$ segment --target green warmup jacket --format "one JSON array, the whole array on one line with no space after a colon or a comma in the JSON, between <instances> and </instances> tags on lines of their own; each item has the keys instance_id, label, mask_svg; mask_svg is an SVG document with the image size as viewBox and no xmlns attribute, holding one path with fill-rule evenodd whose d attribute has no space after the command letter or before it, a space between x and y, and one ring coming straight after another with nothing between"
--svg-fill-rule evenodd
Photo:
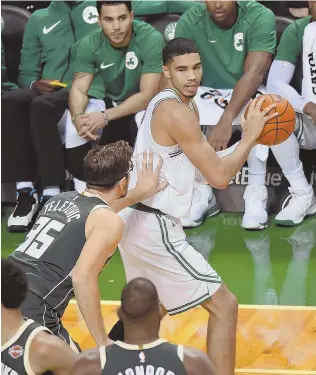
<instances>
[{"instance_id":1,"label":"green warmup jacket","mask_svg":"<svg viewBox=\"0 0 316 375\"><path fill-rule=\"evenodd\" d=\"M98 17L95 1L74 1L72 8L64 1L52 1L49 7L35 11L31 16L27 24L25 29L21 54L20 71L18 80L20 87L30 87L33 81L44 79L58 80L68 84L72 83L72 70L70 67L70 63L73 58L79 40L87 34L99 28L97 21ZM97 86L95 81L90 90L93 91L93 86ZM96 97L103 96L100 92Z\"/></svg>"},{"instance_id":2,"label":"green warmup jacket","mask_svg":"<svg viewBox=\"0 0 316 375\"><path fill-rule=\"evenodd\" d=\"M169 14L173 13L178 14L182 14L184 13L193 6L199 3L197 0L193 1L166 0L156 1L132 0L132 6L135 16L142 16L158 14Z\"/></svg>"}]
</instances>

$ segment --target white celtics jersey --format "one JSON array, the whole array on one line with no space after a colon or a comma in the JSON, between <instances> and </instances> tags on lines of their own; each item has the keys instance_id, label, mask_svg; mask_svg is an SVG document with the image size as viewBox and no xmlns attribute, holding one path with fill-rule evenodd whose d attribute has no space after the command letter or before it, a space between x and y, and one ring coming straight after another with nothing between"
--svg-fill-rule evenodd
<instances>
[{"instance_id":1,"label":"white celtics jersey","mask_svg":"<svg viewBox=\"0 0 316 375\"><path fill-rule=\"evenodd\" d=\"M144 201L142 203L148 206L159 210L168 215L179 218L189 215L193 194L194 185L198 182L199 173L180 148L178 144L171 147L162 146L156 143L153 139L151 131L151 122L154 110L162 101L170 99L175 99L181 102L181 100L177 93L170 89L165 89L153 98L149 104L146 110L139 128L134 151L134 157L141 163L143 151L150 150L154 151L154 166L156 166L158 161L158 154L163 160L163 164L161 172L161 180L166 180L168 183L167 189ZM137 174L135 167L131 177L131 186L135 186ZM193 102L191 101L188 106L194 111Z\"/></svg>"}]
</instances>

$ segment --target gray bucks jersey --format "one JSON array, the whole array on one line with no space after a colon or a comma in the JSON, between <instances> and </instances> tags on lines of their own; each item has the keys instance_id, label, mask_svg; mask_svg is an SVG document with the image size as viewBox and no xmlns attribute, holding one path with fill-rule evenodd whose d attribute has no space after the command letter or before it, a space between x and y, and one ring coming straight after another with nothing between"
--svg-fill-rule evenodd
<instances>
[{"instance_id":1,"label":"gray bucks jersey","mask_svg":"<svg viewBox=\"0 0 316 375\"><path fill-rule=\"evenodd\" d=\"M63 313L68 304L69 300L74 296L71 275L73 269L80 255L86 240L85 233L85 227L86 221L90 213L94 210L101 207L108 207L103 200L95 196L88 196L75 192L67 192L58 195L50 199L45 205L39 215L32 229L28 234L24 242L11 254L9 258L17 263L26 272L30 291L41 298L62 316Z\"/></svg>"},{"instance_id":2,"label":"gray bucks jersey","mask_svg":"<svg viewBox=\"0 0 316 375\"><path fill-rule=\"evenodd\" d=\"M29 319L25 321L25 322L11 339L4 344L1 349L1 375L32 375L34 374L31 368L29 358L29 348L34 337L38 333L42 331L46 331L50 333L48 329L36 323L33 320ZM51 372L46 372L45 375L52 374Z\"/></svg>"},{"instance_id":3,"label":"gray bucks jersey","mask_svg":"<svg viewBox=\"0 0 316 375\"><path fill-rule=\"evenodd\" d=\"M102 370L102 375L135 375L139 374L162 375L187 375L183 362L183 345L173 345L164 340L161 339L154 342L140 346L127 344L120 341L117 341L112 345L108 347L100 347L100 358Z\"/></svg>"}]
</instances>

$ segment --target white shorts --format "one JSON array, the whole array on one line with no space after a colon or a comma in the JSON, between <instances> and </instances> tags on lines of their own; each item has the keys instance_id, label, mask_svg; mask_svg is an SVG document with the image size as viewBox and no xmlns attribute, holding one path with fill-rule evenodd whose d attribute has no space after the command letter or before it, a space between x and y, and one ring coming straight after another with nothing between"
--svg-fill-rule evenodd
<instances>
[{"instance_id":1,"label":"white shorts","mask_svg":"<svg viewBox=\"0 0 316 375\"><path fill-rule=\"evenodd\" d=\"M65 129L65 145L66 149L77 147L85 144L89 141L82 137L78 135L77 131L74 125L71 120L70 110L67 110L67 113ZM105 104L103 100L90 98L85 113L96 112L104 111L105 109ZM100 136L102 133L102 128L100 131Z\"/></svg>"},{"instance_id":2,"label":"white shorts","mask_svg":"<svg viewBox=\"0 0 316 375\"><path fill-rule=\"evenodd\" d=\"M222 283L221 279L204 258L202 254L198 253L186 240L186 236L179 220L165 215L145 212L134 209L127 219L124 234L119 246L125 269L127 282L137 277L146 277L155 284L161 302L171 316L190 309L206 301L218 290Z\"/></svg>"},{"instance_id":3,"label":"white shorts","mask_svg":"<svg viewBox=\"0 0 316 375\"><path fill-rule=\"evenodd\" d=\"M316 126L310 118L304 114L296 113L296 121L295 134L298 140L299 144L301 148L309 150L316 149Z\"/></svg>"}]
</instances>

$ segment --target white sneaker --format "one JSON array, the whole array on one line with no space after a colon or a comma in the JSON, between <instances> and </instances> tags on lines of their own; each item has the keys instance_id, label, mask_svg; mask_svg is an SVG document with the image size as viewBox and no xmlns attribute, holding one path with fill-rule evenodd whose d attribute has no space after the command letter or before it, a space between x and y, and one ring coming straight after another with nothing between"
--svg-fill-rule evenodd
<instances>
[{"instance_id":1,"label":"white sneaker","mask_svg":"<svg viewBox=\"0 0 316 375\"><path fill-rule=\"evenodd\" d=\"M191 228L196 227L202 224L208 216L209 217L214 216L220 212L220 208L217 202L214 194L212 188L208 185L199 185L194 191L192 204L191 206L190 217L181 218L181 221L183 228Z\"/></svg>"},{"instance_id":2,"label":"white sneaker","mask_svg":"<svg viewBox=\"0 0 316 375\"><path fill-rule=\"evenodd\" d=\"M245 210L242 221L242 228L250 230L260 230L264 229L268 227L269 223L268 215L266 209L268 196L267 193L267 189L265 185L260 186L259 188L252 185L247 185L244 193L243 198L245 202Z\"/></svg>"},{"instance_id":3,"label":"white sneaker","mask_svg":"<svg viewBox=\"0 0 316 375\"><path fill-rule=\"evenodd\" d=\"M17 203L15 208L13 212L10 216L8 220L8 230L11 232L22 232L26 231L30 228L36 217L38 210L39 206L39 202L38 195L34 189L30 188L25 188L17 191Z\"/></svg>"},{"instance_id":4,"label":"white sneaker","mask_svg":"<svg viewBox=\"0 0 316 375\"><path fill-rule=\"evenodd\" d=\"M316 215L316 200L312 186L308 192L304 191L295 191L291 188L289 188L290 195L286 198L282 206L282 209L274 219L275 224L281 226L294 226L300 224L306 217Z\"/></svg>"}]
</instances>

